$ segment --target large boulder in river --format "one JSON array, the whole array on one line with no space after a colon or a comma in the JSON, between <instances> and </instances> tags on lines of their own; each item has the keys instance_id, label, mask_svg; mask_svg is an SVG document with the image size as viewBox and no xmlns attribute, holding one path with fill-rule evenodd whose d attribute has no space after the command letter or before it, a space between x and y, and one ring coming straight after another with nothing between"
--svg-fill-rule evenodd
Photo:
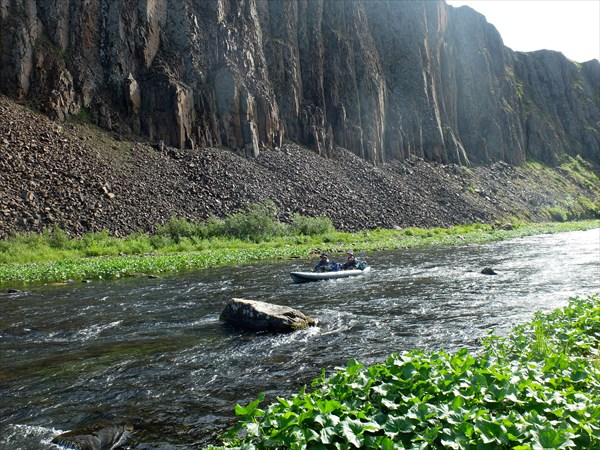
<instances>
[{"instance_id":1,"label":"large boulder in river","mask_svg":"<svg viewBox=\"0 0 600 450\"><path fill-rule=\"evenodd\" d=\"M271 304L264 302L238 298L232 298L221 313L220 319L229 323L235 326L255 331L289 332L317 324L317 320L309 317L297 310L289 307Z\"/></svg>"}]
</instances>

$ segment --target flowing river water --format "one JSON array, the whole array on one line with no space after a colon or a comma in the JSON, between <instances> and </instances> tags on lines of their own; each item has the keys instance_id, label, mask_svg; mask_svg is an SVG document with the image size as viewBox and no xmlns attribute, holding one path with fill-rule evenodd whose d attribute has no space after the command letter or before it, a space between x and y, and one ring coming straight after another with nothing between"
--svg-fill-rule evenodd
<instances>
[{"instance_id":1,"label":"flowing river water","mask_svg":"<svg viewBox=\"0 0 600 450\"><path fill-rule=\"evenodd\" d=\"M235 403L247 404L264 391L268 402L279 396L290 396L322 373L344 365L352 357L367 365L382 361L393 352L415 349L453 351L463 347L476 350L482 337L492 331L503 335L515 325L530 320L536 311L548 311L566 305L569 297L600 292L600 229L535 236L488 244L423 248L370 253L364 257L374 269L368 274L354 278L293 285L288 272L311 268L314 261L307 259L203 271L154 279L135 279L41 287L17 293L0 292L0 449L46 449L55 435L68 430L97 423L125 423L134 427L130 448L157 449L198 448L215 440L215 436L233 423ZM284 335L252 333L235 330L218 320L228 298L241 297L294 307L320 320L320 326ZM489 265L498 275L481 275L480 270Z\"/></svg>"}]
</instances>

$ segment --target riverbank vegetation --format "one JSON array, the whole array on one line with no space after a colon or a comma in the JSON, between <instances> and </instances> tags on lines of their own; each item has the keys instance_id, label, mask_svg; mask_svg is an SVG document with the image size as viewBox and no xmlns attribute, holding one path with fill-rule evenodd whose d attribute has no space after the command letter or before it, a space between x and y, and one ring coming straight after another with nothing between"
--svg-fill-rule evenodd
<instances>
[{"instance_id":1,"label":"riverbank vegetation","mask_svg":"<svg viewBox=\"0 0 600 450\"><path fill-rule=\"evenodd\" d=\"M507 338L490 336L484 340L481 351L474 355L465 349L456 353L411 351L392 355L382 363L366 367L355 359L331 375L323 375L290 399L281 398L261 410L264 394L245 407L235 406L240 422L225 436L223 446L209 448L270 449L339 449L362 448L378 449L431 448L464 449L600 449L600 298L597 294L586 298L571 298L568 307L546 314L538 313L531 322L516 327Z\"/></svg>"},{"instance_id":2,"label":"riverbank vegetation","mask_svg":"<svg viewBox=\"0 0 600 450\"><path fill-rule=\"evenodd\" d=\"M17 286L34 283L62 282L70 280L111 279L128 276L162 274L172 272L250 263L254 261L304 257L323 251L342 253L349 248L363 252L411 247L425 245L449 245L461 243L481 243L530 235L600 227L600 220L573 222L529 224L517 223L495 224L475 224L433 229L410 228L393 230L376 229L355 233L337 232L327 217L309 217L295 215L290 224L278 221L278 210L271 201L251 206L248 210L220 219L214 218L202 223L193 223L177 216L157 229L156 234L136 233L124 238L111 237L107 232L89 233L80 238L71 238L58 227L39 234L27 233L0 242L0 286Z\"/></svg>"}]
</instances>

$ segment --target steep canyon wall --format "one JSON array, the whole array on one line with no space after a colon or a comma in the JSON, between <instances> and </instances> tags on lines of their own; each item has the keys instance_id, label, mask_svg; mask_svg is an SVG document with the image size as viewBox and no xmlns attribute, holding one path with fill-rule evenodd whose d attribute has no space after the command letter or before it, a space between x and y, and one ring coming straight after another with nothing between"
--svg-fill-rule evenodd
<instances>
[{"instance_id":1,"label":"steep canyon wall","mask_svg":"<svg viewBox=\"0 0 600 450\"><path fill-rule=\"evenodd\" d=\"M331 155L333 146L342 146L374 164L416 156L427 160L468 165L503 161L520 165L529 155L552 164L565 152L600 162L600 64L597 59L580 65L555 52L516 53L504 46L498 31L473 9L448 7L444 1L347 0L0 0L0 92L32 103L58 120L77 115L115 132L128 131L180 148L228 146L254 158L264 148L278 148L285 139L308 145L320 154Z\"/></svg>"}]
</instances>

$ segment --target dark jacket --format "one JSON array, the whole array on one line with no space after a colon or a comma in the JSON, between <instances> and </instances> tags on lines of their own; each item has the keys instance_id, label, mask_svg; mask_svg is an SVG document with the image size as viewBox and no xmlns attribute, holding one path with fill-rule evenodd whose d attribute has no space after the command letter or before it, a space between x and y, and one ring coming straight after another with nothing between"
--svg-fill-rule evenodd
<instances>
[{"instance_id":1,"label":"dark jacket","mask_svg":"<svg viewBox=\"0 0 600 450\"><path fill-rule=\"evenodd\" d=\"M357 263L356 259L352 256L350 256L347 260L347 261L342 264L342 269L346 270L347 269L357 268Z\"/></svg>"},{"instance_id":2,"label":"dark jacket","mask_svg":"<svg viewBox=\"0 0 600 450\"><path fill-rule=\"evenodd\" d=\"M331 270L331 263L328 259L325 261L321 260L315 265L314 272L321 271L327 271Z\"/></svg>"}]
</instances>

